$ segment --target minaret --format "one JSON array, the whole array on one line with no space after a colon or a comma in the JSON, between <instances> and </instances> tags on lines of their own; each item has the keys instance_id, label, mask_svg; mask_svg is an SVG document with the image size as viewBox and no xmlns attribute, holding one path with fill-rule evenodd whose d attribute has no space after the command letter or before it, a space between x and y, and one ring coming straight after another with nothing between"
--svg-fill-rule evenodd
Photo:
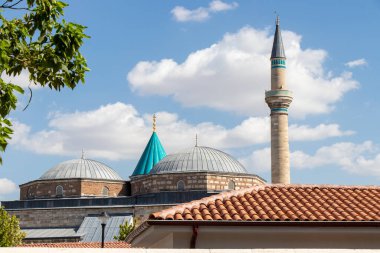
<instances>
[{"instance_id":1,"label":"minaret","mask_svg":"<svg viewBox=\"0 0 380 253\"><path fill-rule=\"evenodd\" d=\"M286 59L279 24L279 18L277 15L276 24L276 28L271 56L271 90L265 92L265 100L271 110L271 175L273 184L290 184L290 169L289 152L288 129L288 109L293 99L292 92L287 90L286 79Z\"/></svg>"}]
</instances>

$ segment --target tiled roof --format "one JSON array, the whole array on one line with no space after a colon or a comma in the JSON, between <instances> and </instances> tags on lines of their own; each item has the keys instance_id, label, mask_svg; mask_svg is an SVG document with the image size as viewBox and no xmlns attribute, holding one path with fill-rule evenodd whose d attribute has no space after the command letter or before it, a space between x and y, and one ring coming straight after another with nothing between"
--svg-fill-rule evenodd
<instances>
[{"instance_id":1,"label":"tiled roof","mask_svg":"<svg viewBox=\"0 0 380 253\"><path fill-rule=\"evenodd\" d=\"M98 242L66 242L64 243L43 243L25 244L18 246L21 247L29 247L60 248L100 248L102 243ZM104 247L107 248L129 248L132 246L131 245L123 241L119 241L115 242L105 242Z\"/></svg>"},{"instance_id":2,"label":"tiled roof","mask_svg":"<svg viewBox=\"0 0 380 253\"><path fill-rule=\"evenodd\" d=\"M215 195L185 204L176 206L150 215L150 220L187 220L226 221L230 220L235 221L380 221L380 187L372 186L367 187L361 186L340 186L318 185L263 185Z\"/></svg>"}]
</instances>

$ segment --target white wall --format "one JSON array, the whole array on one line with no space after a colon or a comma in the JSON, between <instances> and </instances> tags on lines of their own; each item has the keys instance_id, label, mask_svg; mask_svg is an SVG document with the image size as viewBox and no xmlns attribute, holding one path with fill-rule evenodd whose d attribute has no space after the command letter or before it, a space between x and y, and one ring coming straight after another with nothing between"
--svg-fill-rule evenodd
<instances>
[{"instance_id":1,"label":"white wall","mask_svg":"<svg viewBox=\"0 0 380 253\"><path fill-rule=\"evenodd\" d=\"M333 249L191 249L131 249L107 249L85 248L81 249L71 248L1 248L0 251L2 253L88 253L86 252L97 253L105 252L110 253L191 253L257 253L317 253L315 252L322 253L373 253L380 252L380 250L367 250Z\"/></svg>"}]
</instances>

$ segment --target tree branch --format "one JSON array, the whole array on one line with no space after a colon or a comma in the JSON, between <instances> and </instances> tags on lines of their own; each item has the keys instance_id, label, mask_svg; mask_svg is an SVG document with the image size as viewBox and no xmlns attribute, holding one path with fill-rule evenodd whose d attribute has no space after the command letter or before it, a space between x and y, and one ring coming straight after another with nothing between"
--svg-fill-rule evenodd
<instances>
[{"instance_id":1,"label":"tree branch","mask_svg":"<svg viewBox=\"0 0 380 253\"><path fill-rule=\"evenodd\" d=\"M16 2L12 4L8 5L6 4L11 2L10 0L6 0L0 7L0 8L4 9L21 10L30 10L29 8L25 7L14 7L19 4L24 0L19 0Z\"/></svg>"},{"instance_id":2,"label":"tree branch","mask_svg":"<svg viewBox=\"0 0 380 253\"><path fill-rule=\"evenodd\" d=\"M28 88L30 91L30 95L29 100L27 104L23 110L21 111L25 111L27 109L31 102L32 98L33 95L32 90L29 85Z\"/></svg>"}]
</instances>

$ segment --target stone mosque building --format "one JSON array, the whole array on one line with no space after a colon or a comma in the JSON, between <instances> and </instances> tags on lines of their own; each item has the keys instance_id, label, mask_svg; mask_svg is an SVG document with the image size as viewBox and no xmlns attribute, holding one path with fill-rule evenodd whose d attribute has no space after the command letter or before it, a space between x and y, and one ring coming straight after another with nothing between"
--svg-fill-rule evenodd
<instances>
[{"instance_id":1,"label":"stone mosque building","mask_svg":"<svg viewBox=\"0 0 380 253\"><path fill-rule=\"evenodd\" d=\"M237 189L265 183L265 180L253 174L249 174L242 164L230 155L219 150L208 147L196 146L180 152L166 155L156 132L154 131L129 181L122 179L115 170L98 161L82 158L62 162L44 173L39 179L20 185L20 201L41 201L47 199L52 199L56 200L70 198L82 198L86 199L94 197L133 197L137 199L142 198L146 195L154 194L159 196L163 193L175 193L179 196L186 194L188 200L193 200L192 193L205 194ZM173 203L179 203L180 199L172 198ZM151 204L161 204L157 202Z\"/></svg>"},{"instance_id":2,"label":"stone mosque building","mask_svg":"<svg viewBox=\"0 0 380 253\"><path fill-rule=\"evenodd\" d=\"M288 138L288 109L293 99L291 91L287 90L286 79L286 60L278 18L271 55L271 89L265 92L265 100L271 111L271 170L272 184L267 184L265 180L254 174L250 174L245 167L229 154L211 147L196 146L167 155L156 131L156 117L153 118L153 132L129 180L121 178L116 171L99 161L91 160L84 157L63 162L51 168L37 179L20 185L20 200L12 201L5 201L1 203L9 213L19 218L21 228L27 233L26 242L100 241L100 223L97 217L105 210L111 217L106 226L106 241L112 241L114 235L118 234L120 224L134 220L141 225L127 239L133 246L144 247L194 247L217 248L222 245L228 248L277 247L303 243L305 247L318 247L317 240L328 241L335 237L341 243L366 242L379 235L364 227L370 236L366 239L361 238L344 241L345 235L340 232L339 228L350 225L337 223L338 228L329 231L328 236L312 231L313 240L307 245L309 226L318 226L324 222L329 226L335 221L368 221L365 226L371 227L372 221L380 221L380 206L364 196L370 194L372 199L380 199L380 189L355 188L303 187L290 185L289 145ZM302 229L284 228L289 220L294 227L301 223ZM356 196L367 203L355 203ZM196 241L200 230L203 236ZM365 223L354 223L359 228ZM280 239L274 244L272 238ZM166 225L174 226L167 230ZM204 227L198 231L199 225Z\"/></svg>"},{"instance_id":3,"label":"stone mosque building","mask_svg":"<svg viewBox=\"0 0 380 253\"><path fill-rule=\"evenodd\" d=\"M81 158L65 161L51 168L37 179L20 185L20 200L14 201L5 201L1 203L9 213L18 217L20 221L20 226L27 234L25 243L83 241L88 242L100 240L100 224L97 217L102 211L106 211L111 217L111 221L107 223L106 232L106 240L112 241L114 236L118 234L119 226L125 222L135 220L138 224L147 219L149 214L175 205L213 195L222 192L265 184L265 180L254 174L250 174L243 165L230 155L222 151L213 148L196 145L183 151L167 155L158 137L156 130L156 119L154 115L153 120L153 132L129 180L122 179L116 171L101 162L85 158L83 154Z\"/></svg>"}]
</instances>

